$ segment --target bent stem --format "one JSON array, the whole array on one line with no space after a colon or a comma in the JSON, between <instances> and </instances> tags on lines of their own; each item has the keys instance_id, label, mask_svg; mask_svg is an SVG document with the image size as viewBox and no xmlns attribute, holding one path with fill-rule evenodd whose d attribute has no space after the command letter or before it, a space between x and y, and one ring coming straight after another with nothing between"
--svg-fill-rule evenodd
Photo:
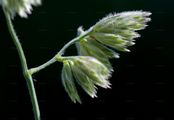
<instances>
[{"instance_id":1,"label":"bent stem","mask_svg":"<svg viewBox=\"0 0 174 120\"><path fill-rule=\"evenodd\" d=\"M34 86L32 77L28 72L28 68L25 56L21 45L17 36L13 27L13 26L9 13L3 8L4 13L6 18L8 29L12 38L13 41L17 49L21 63L22 67L23 74L26 80L28 89L29 91L30 96L33 108L33 109L35 120L39 120L41 119L40 116L40 112L37 99Z\"/></svg>"},{"instance_id":2,"label":"bent stem","mask_svg":"<svg viewBox=\"0 0 174 120\"><path fill-rule=\"evenodd\" d=\"M92 28L90 28L90 29L84 32L79 36L73 39L66 44L65 45L54 57L45 63L37 67L29 69L29 71L28 71L30 75L31 75L38 72L43 69L44 69L57 61L61 61L62 56L67 48L71 45L87 36L88 35L92 32Z\"/></svg>"}]
</instances>

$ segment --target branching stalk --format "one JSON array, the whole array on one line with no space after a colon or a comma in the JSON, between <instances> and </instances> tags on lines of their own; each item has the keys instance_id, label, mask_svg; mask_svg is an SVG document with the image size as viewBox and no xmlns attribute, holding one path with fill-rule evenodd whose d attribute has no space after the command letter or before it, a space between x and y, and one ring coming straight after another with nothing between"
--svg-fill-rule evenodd
<instances>
[{"instance_id":1,"label":"branching stalk","mask_svg":"<svg viewBox=\"0 0 174 120\"><path fill-rule=\"evenodd\" d=\"M8 29L12 38L14 44L15 44L17 51L18 52L21 63L22 69L23 74L26 80L30 96L33 108L34 116L35 116L35 120L41 120L40 116L40 112L37 99L36 95L33 81L32 77L28 72L28 68L26 60L23 49L22 48L22 47L18 38L13 27L13 24L10 17L9 13L4 9L3 10L6 18Z\"/></svg>"},{"instance_id":2,"label":"branching stalk","mask_svg":"<svg viewBox=\"0 0 174 120\"><path fill-rule=\"evenodd\" d=\"M29 71L30 75L31 75L38 72L43 69L44 69L57 61L61 61L61 58L67 48L79 40L82 39L88 35L92 32L92 28L90 28L90 29L86 31L79 36L73 39L66 44L65 45L54 57L45 63L37 67L29 69Z\"/></svg>"}]
</instances>

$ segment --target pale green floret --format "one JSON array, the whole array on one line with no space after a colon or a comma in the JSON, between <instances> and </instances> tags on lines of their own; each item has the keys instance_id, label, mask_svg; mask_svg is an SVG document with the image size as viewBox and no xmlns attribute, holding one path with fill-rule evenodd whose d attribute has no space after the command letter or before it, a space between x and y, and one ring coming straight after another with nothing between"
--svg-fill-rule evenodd
<instances>
[{"instance_id":1,"label":"pale green floret","mask_svg":"<svg viewBox=\"0 0 174 120\"><path fill-rule=\"evenodd\" d=\"M77 66L77 68L86 74L89 78L93 80L94 83L98 83L95 85L100 85L98 86L105 88L110 88L110 82L108 80L111 75L111 72L113 71L111 71L103 64L98 60L92 57L83 56L80 56L76 58L75 56L74 59L75 57L74 66Z\"/></svg>"},{"instance_id":2,"label":"pale green floret","mask_svg":"<svg viewBox=\"0 0 174 120\"><path fill-rule=\"evenodd\" d=\"M62 83L65 89L65 90L73 102L76 103L76 101L80 103L81 103L80 97L79 96L75 85L73 76L69 61L64 61L63 64L62 74L61 75L62 79Z\"/></svg>"},{"instance_id":3,"label":"pale green floret","mask_svg":"<svg viewBox=\"0 0 174 120\"><path fill-rule=\"evenodd\" d=\"M92 35L90 36L93 36L100 42L104 44L123 44L123 46L126 42L123 38L122 36L113 34L105 33L95 33Z\"/></svg>"},{"instance_id":4,"label":"pale green floret","mask_svg":"<svg viewBox=\"0 0 174 120\"><path fill-rule=\"evenodd\" d=\"M62 82L65 89L68 94L73 102L77 102L76 101L80 102L80 99L77 92L73 78L74 78L77 83L81 86L84 91L93 98L96 97L97 97L97 86L99 86L105 88L110 88L110 83L108 80L111 75L111 72L106 66L96 59L92 57L82 56L73 56L71 57L64 57L64 66L62 72Z\"/></svg>"},{"instance_id":5,"label":"pale green floret","mask_svg":"<svg viewBox=\"0 0 174 120\"><path fill-rule=\"evenodd\" d=\"M74 63L74 67L72 64L72 68L73 74L77 82L87 94L91 96L93 98L98 96L96 96L97 90L96 92L96 87L93 83L91 79L82 71L76 66L75 68L76 63L75 65Z\"/></svg>"},{"instance_id":6,"label":"pale green floret","mask_svg":"<svg viewBox=\"0 0 174 120\"><path fill-rule=\"evenodd\" d=\"M125 48L128 42L129 41L124 40L123 37L122 37L118 35L111 34L105 33L97 33L92 36L95 38L95 39L103 44L116 49L117 50L121 51L125 51L128 52L129 50Z\"/></svg>"}]
</instances>

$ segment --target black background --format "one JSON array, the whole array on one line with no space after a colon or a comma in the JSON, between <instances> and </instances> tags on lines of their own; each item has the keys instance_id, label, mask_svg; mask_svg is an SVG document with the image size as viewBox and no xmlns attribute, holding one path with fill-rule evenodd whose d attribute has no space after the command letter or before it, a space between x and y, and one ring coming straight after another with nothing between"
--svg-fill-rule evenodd
<instances>
[{"instance_id":1,"label":"black background","mask_svg":"<svg viewBox=\"0 0 174 120\"><path fill-rule=\"evenodd\" d=\"M173 36L174 32L174 2L170 0L89 0L84 1L78 0L67 0L61 1L55 0L43 0L43 6L35 8L33 14L27 19L22 19L18 17L15 17L14 25L23 47L26 55L29 67L35 67L45 62L55 55L63 45L76 36L76 29L82 24L86 30L100 19L109 13L114 12L118 12L134 10L143 10L152 12L152 21L146 29L138 32L143 36L137 40L136 45L130 48L131 53L120 53L122 58L115 60L111 60L115 71L112 78L110 80L112 84L112 89L108 90L102 89L98 89L98 98L93 99L88 96L81 90L79 91L83 104L75 104L70 101L61 84L61 80L60 76L62 65L61 63L57 63L34 75L36 91L41 111L42 120L119 120L174 120L174 104L173 83L174 53L173 55L174 40ZM20 63L17 53L6 27L4 16L1 9L0 14L0 120L34 120L29 96L25 80L22 75ZM68 49L67 54L75 55L76 53L74 46Z\"/></svg>"}]
</instances>

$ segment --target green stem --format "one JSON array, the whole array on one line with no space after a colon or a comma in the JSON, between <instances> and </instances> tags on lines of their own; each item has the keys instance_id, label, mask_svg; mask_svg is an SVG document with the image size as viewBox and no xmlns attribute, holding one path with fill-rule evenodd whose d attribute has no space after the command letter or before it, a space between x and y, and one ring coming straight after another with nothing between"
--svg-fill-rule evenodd
<instances>
[{"instance_id":1,"label":"green stem","mask_svg":"<svg viewBox=\"0 0 174 120\"><path fill-rule=\"evenodd\" d=\"M54 56L54 57L45 63L37 67L29 69L29 74L31 75L37 72L38 72L43 69L49 66L57 61L56 58L56 56Z\"/></svg>"},{"instance_id":2,"label":"green stem","mask_svg":"<svg viewBox=\"0 0 174 120\"><path fill-rule=\"evenodd\" d=\"M79 36L75 38L70 41L59 51L57 55L61 56L68 47L73 44L77 41L81 39L82 39L88 35L92 32L92 28L90 28L90 29L86 31Z\"/></svg>"},{"instance_id":3,"label":"green stem","mask_svg":"<svg viewBox=\"0 0 174 120\"><path fill-rule=\"evenodd\" d=\"M31 75L38 72L43 69L44 69L57 61L59 61L60 60L61 62L61 56L63 55L65 51L68 47L76 42L81 39L82 39L88 35L92 32L92 28L90 28L90 29L84 32L79 36L73 39L66 44L65 45L54 57L45 63L37 67L29 69L29 72Z\"/></svg>"},{"instance_id":4,"label":"green stem","mask_svg":"<svg viewBox=\"0 0 174 120\"><path fill-rule=\"evenodd\" d=\"M26 80L29 92L30 95L33 108L34 116L35 116L35 120L39 120L41 119L40 117L40 113L37 99L35 91L34 84L32 78L32 77L28 72L28 68L25 56L21 45L17 36L13 27L13 24L10 17L9 13L4 9L3 10L6 18L8 29L9 31L13 41L17 49L21 63L22 67L23 74Z\"/></svg>"}]
</instances>

